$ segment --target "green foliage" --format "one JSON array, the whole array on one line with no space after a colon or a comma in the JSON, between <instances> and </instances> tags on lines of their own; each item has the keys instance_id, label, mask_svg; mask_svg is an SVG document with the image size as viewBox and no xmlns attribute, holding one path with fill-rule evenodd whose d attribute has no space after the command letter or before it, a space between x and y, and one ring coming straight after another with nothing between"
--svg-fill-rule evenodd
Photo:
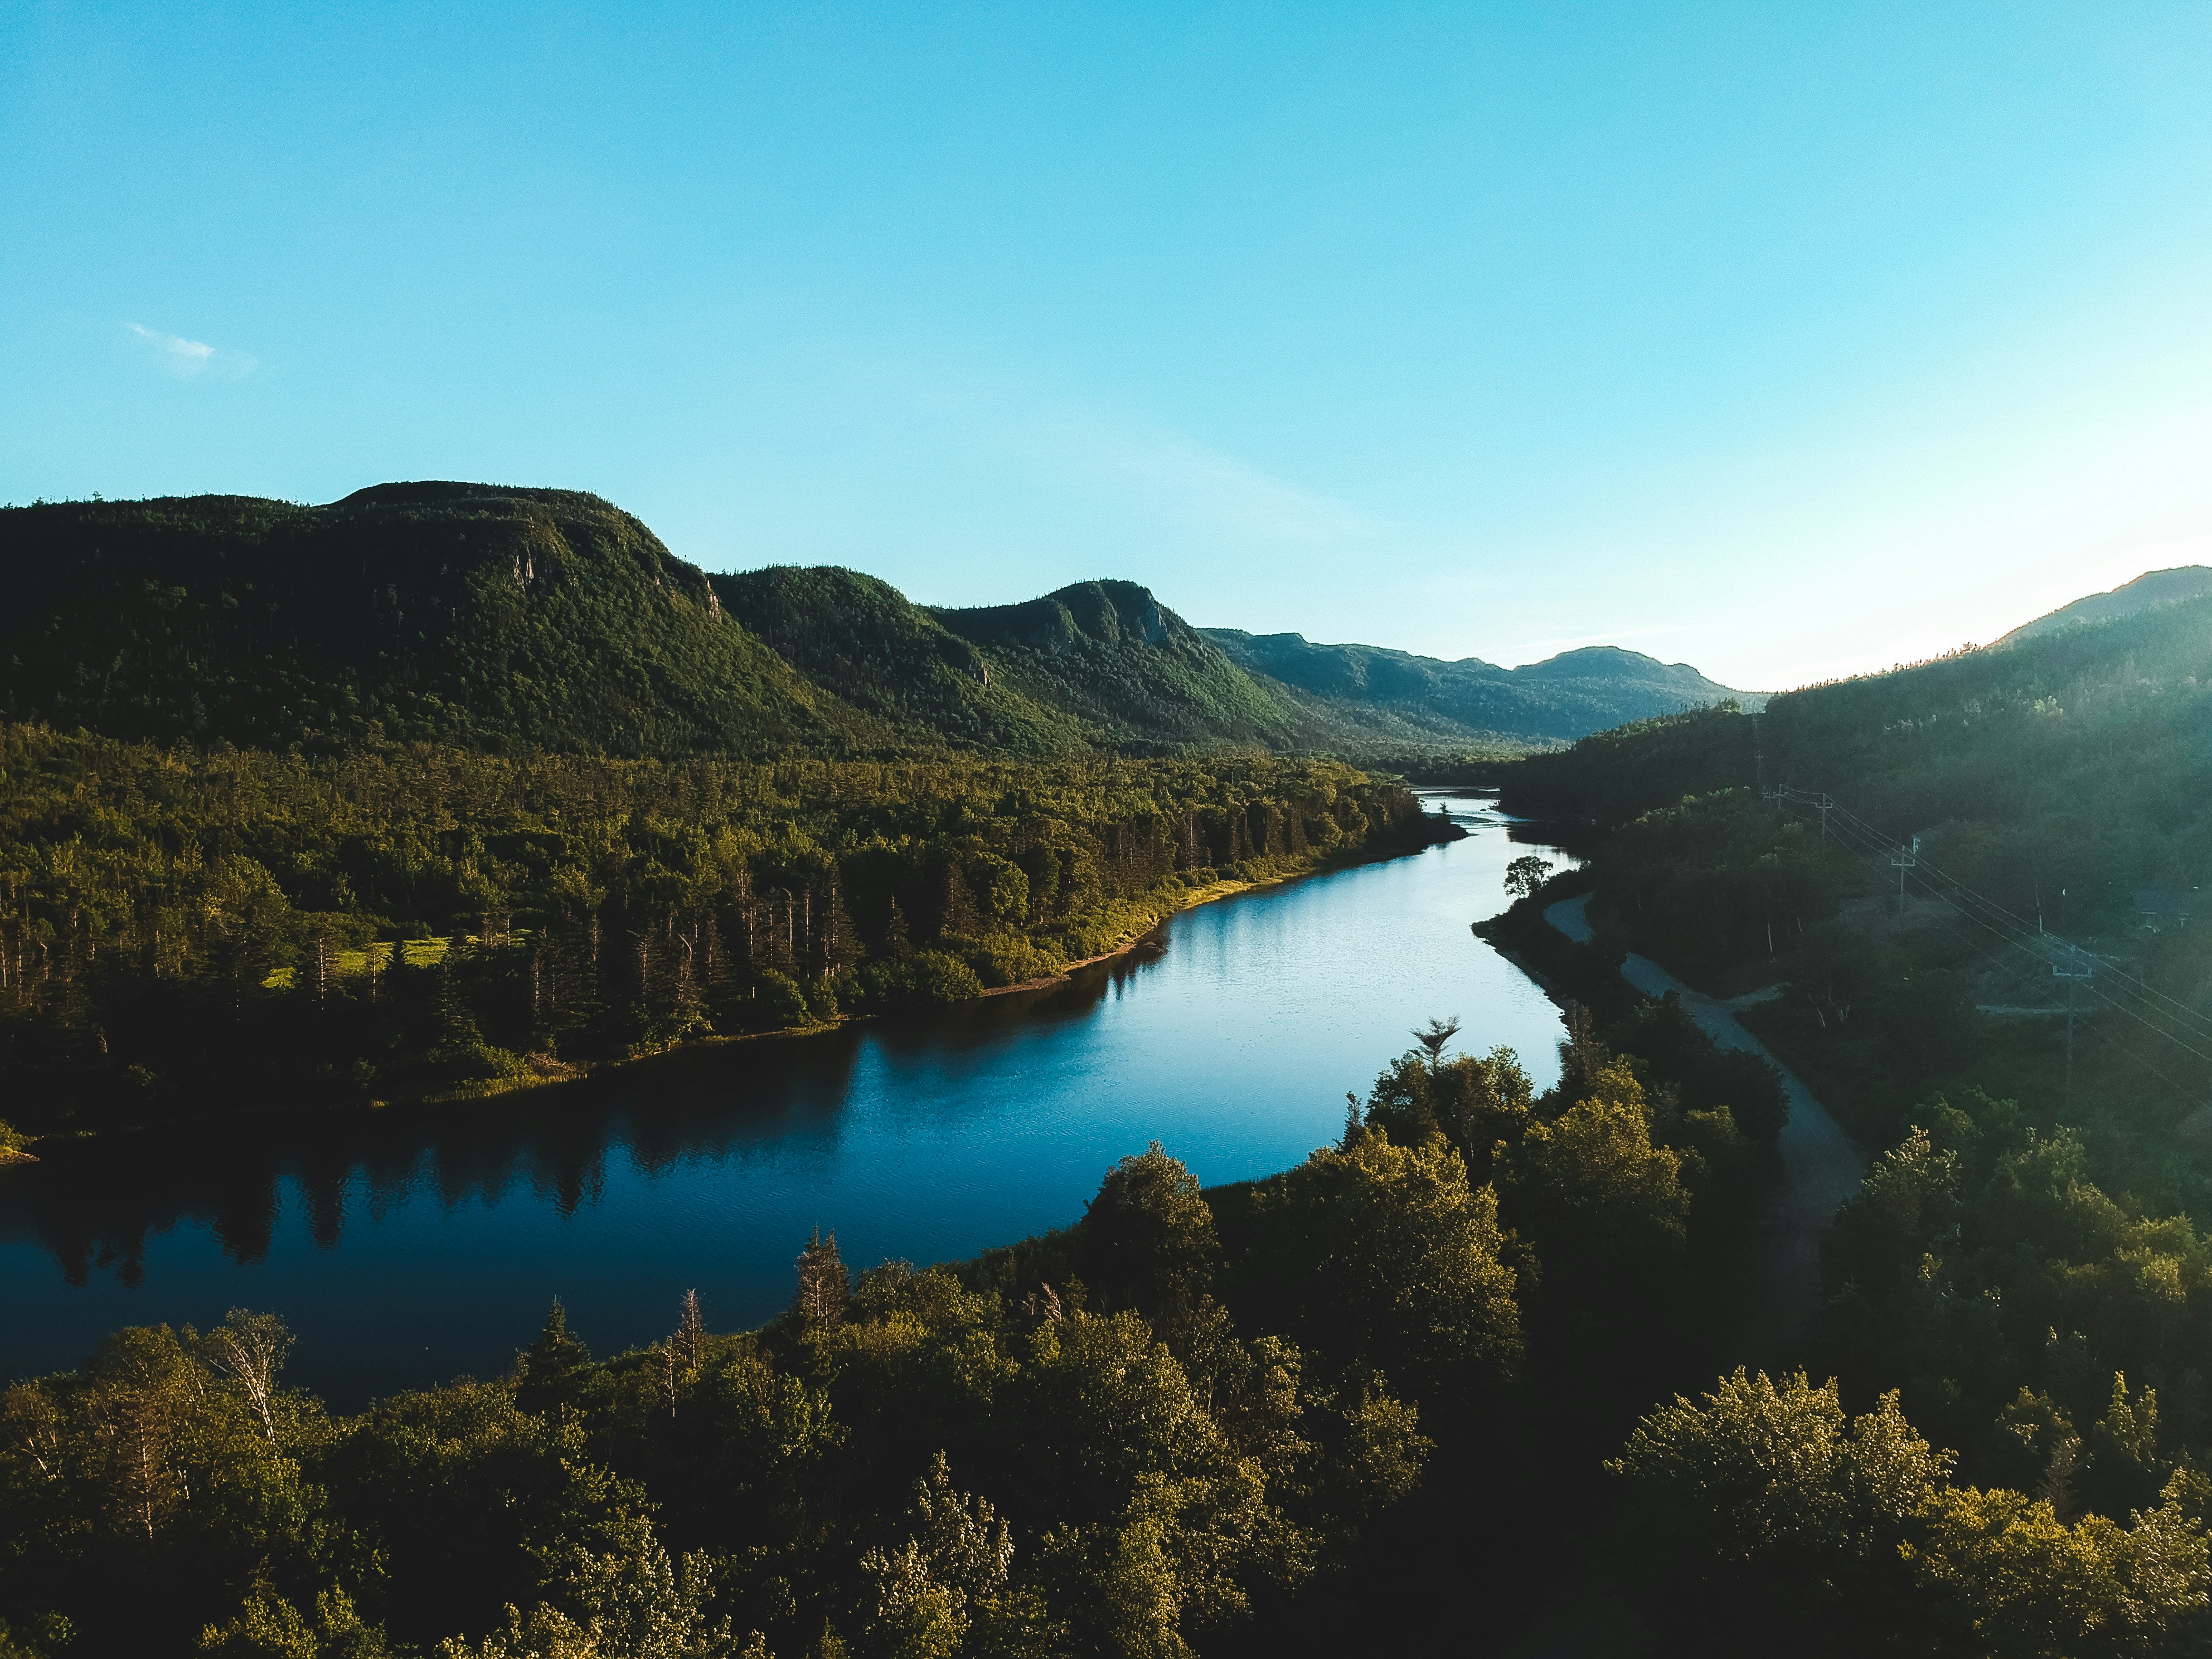
<instances>
[{"instance_id":1,"label":"green foliage","mask_svg":"<svg viewBox=\"0 0 2212 1659\"><path fill-rule=\"evenodd\" d=\"M1656 1628L1697 1628L1711 1650L1855 1653L1881 1650L1947 1651L1946 1637L2002 1659L2192 1652L2212 1633L2212 1569L2199 1516L2189 1513L2187 1483L2178 1481L2123 1525L2099 1513L2069 1522L2045 1498L1951 1484L1948 1454L1936 1453L1907 1422L1894 1391L1848 1424L1834 1379L1816 1389L1801 1371L1777 1384L1739 1369L1698 1402L1683 1398L1645 1418L1609 1468L1632 1488L1636 1532L1645 1549L1632 1577Z\"/></svg>"},{"instance_id":2,"label":"green foliage","mask_svg":"<svg viewBox=\"0 0 2212 1659\"><path fill-rule=\"evenodd\" d=\"M2081 1502L2111 1516L2148 1506L2176 1469L2212 1455L2212 1420L2199 1357L2212 1326L2212 1248L2185 1216L2145 1216L2109 1198L2090 1177L2087 1149L2075 1133L2039 1131L2014 1103L1976 1091L1927 1103L1905 1139L1879 1159L1839 1215L1825 1251L1832 1301L1824 1352L1883 1374L1960 1443L1970 1472L1990 1482L2046 1492L2067 1517Z\"/></svg>"},{"instance_id":3,"label":"green foliage","mask_svg":"<svg viewBox=\"0 0 2212 1659\"><path fill-rule=\"evenodd\" d=\"M542 1413L563 1407L574 1395L578 1373L591 1361L589 1348L568 1330L566 1310L556 1297L536 1340L518 1358L516 1401L524 1409Z\"/></svg>"},{"instance_id":4,"label":"green foliage","mask_svg":"<svg viewBox=\"0 0 2212 1659\"><path fill-rule=\"evenodd\" d=\"M252 1106L480 1094L665 1048L690 1037L809 1027L882 1007L957 1000L1120 947L1225 872L1287 875L1334 857L1422 845L1436 829L1408 792L1325 762L1073 760L1043 768L950 759L908 765L624 762L545 756L522 761L430 749L361 752L331 761L239 751L195 752L0 726L0 1072L15 1121L33 1130Z\"/></svg>"},{"instance_id":5,"label":"green foliage","mask_svg":"<svg viewBox=\"0 0 2212 1659\"><path fill-rule=\"evenodd\" d=\"M1944 1487L1930 1492L1917 1516L1917 1536L1899 1544L1917 1587L1936 1601L1936 1620L1987 1651L2027 1659L2095 1659L2199 1650L2208 1636L2206 1610L2212 1603L2212 1567L2201 1526L2170 1501L2136 1516L2124 1527L2101 1515L2088 1515L2069 1527L2048 1504L2012 1492Z\"/></svg>"},{"instance_id":6,"label":"green foliage","mask_svg":"<svg viewBox=\"0 0 2212 1659\"><path fill-rule=\"evenodd\" d=\"M879 1006L889 1008L944 1005L980 995L984 982L968 962L942 951L926 950L911 951L869 966L863 972L862 983L869 998Z\"/></svg>"},{"instance_id":7,"label":"green foliage","mask_svg":"<svg viewBox=\"0 0 2212 1659\"><path fill-rule=\"evenodd\" d=\"M1176 1329L1188 1322L1212 1286L1219 1252L1212 1212L1189 1172L1153 1140L1146 1153L1125 1158L1109 1173L1085 1212L1073 1264L1103 1308L1134 1308L1157 1324Z\"/></svg>"},{"instance_id":8,"label":"green foliage","mask_svg":"<svg viewBox=\"0 0 2212 1659\"><path fill-rule=\"evenodd\" d=\"M1515 1272L1502 1261L1497 1194L1489 1188L1470 1188L1459 1152L1439 1137L1413 1146L1395 1146L1378 1127L1346 1149L1322 1148L1297 1168L1257 1188L1251 1219L1253 1255L1266 1263L1266 1279L1251 1289L1297 1340L1325 1344L1344 1361L1382 1370L1420 1401L1444 1404L1494 1388L1516 1370L1522 1348Z\"/></svg>"},{"instance_id":9,"label":"green foliage","mask_svg":"<svg viewBox=\"0 0 2212 1659\"><path fill-rule=\"evenodd\" d=\"M1909 1525L1946 1475L1946 1460L1910 1428L1893 1393L1870 1413L1848 1419L1834 1381L1814 1388L1802 1371L1777 1384L1740 1368L1697 1402L1680 1396L1643 1420L1609 1469L1632 1487L1635 1534L1644 1554L1632 1576L1659 1628L1698 1628L1717 1651L1753 1651L1766 1646L1838 1653L1862 1651L1898 1620L1895 1604L1904 1588L1899 1551Z\"/></svg>"},{"instance_id":10,"label":"green foliage","mask_svg":"<svg viewBox=\"0 0 2212 1659\"><path fill-rule=\"evenodd\" d=\"M506 1626L474 1645L450 1638L436 1649L440 1659L744 1659L761 1650L757 1635L742 1645L726 1619L712 1622L708 1614L709 1565L702 1556L672 1561L647 1521L624 1516L589 1542L571 1544L556 1553L548 1576L553 1595L525 1615L512 1604L506 1608Z\"/></svg>"},{"instance_id":11,"label":"green foliage","mask_svg":"<svg viewBox=\"0 0 2212 1659\"><path fill-rule=\"evenodd\" d=\"M1680 713L1660 714L1596 731L1559 752L1528 756L1504 767L1500 805L1507 811L1532 817L1589 823L1608 829L1683 799L1747 785L1755 781L1758 721L1735 705L1721 704Z\"/></svg>"},{"instance_id":12,"label":"green foliage","mask_svg":"<svg viewBox=\"0 0 2212 1659\"><path fill-rule=\"evenodd\" d=\"M1691 1196L1680 1180L1681 1158L1670 1148L1654 1144L1644 1091L1628 1066L1608 1065L1589 1079L1583 1097L1553 1117L1534 1119L1506 1160L1501 1179L1517 1213L1528 1216L1539 1236L1554 1242L1552 1259L1577 1277L1618 1274L1627 1263L1662 1271L1679 1261L1686 1244Z\"/></svg>"},{"instance_id":13,"label":"green foliage","mask_svg":"<svg viewBox=\"0 0 2212 1659\"><path fill-rule=\"evenodd\" d=\"M310 1620L264 1580L258 1579L237 1615L223 1626L208 1626L201 1634L198 1651L214 1659L397 1659L381 1629L363 1623L350 1598L340 1588L320 1591L315 1598L313 1620Z\"/></svg>"}]
</instances>

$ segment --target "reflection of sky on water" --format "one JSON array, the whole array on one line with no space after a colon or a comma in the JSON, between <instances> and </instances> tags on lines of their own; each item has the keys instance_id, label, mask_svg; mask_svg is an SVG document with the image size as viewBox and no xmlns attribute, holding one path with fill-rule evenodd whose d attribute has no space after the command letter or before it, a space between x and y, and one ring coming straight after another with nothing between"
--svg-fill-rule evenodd
<instances>
[{"instance_id":1,"label":"reflection of sky on water","mask_svg":"<svg viewBox=\"0 0 2212 1659\"><path fill-rule=\"evenodd\" d=\"M301 1333L295 1374L342 1401L463 1370L501 1370L556 1293L585 1336L604 1351L645 1341L672 1328L681 1291L696 1285L717 1328L757 1322L786 1300L797 1247L815 1224L836 1230L848 1263L953 1258L1076 1218L1108 1163L1157 1137L1210 1184L1282 1169L1340 1131L1345 1091L1363 1088L1430 1014L1461 1014L1469 1046L1513 1045L1541 1083L1554 1073L1558 1014L1537 989L1468 933L1468 921L1499 908L1504 866L1519 852L1501 817L1456 801L1468 841L1204 908L1175 919L1164 939L1048 993L988 1000L930 1021L868 1023L818 1037L693 1050L573 1087L455 1107L271 1121L108 1160L58 1158L0 1175L0 1376L75 1364L119 1323L216 1320L234 1304L276 1310Z\"/></svg>"}]
</instances>

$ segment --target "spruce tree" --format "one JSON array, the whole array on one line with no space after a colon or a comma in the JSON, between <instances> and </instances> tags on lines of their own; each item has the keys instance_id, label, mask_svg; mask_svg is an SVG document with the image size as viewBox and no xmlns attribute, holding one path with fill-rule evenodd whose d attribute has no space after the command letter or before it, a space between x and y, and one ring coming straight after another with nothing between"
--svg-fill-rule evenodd
<instances>
[{"instance_id":1,"label":"spruce tree","mask_svg":"<svg viewBox=\"0 0 2212 1659\"><path fill-rule=\"evenodd\" d=\"M589 1348L569 1331L565 1308L558 1297L554 1298L538 1338L520 1357L516 1402L526 1409L538 1412L566 1405L574 1391L575 1374L592 1360Z\"/></svg>"}]
</instances>

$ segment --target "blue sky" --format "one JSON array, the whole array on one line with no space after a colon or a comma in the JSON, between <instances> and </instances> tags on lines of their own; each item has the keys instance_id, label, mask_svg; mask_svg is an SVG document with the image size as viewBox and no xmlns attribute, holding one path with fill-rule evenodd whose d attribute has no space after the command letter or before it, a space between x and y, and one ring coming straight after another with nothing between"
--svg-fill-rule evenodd
<instances>
[{"instance_id":1,"label":"blue sky","mask_svg":"<svg viewBox=\"0 0 2212 1659\"><path fill-rule=\"evenodd\" d=\"M2096 5L788 6L641 8L66 6L20 0L0 10L0 500L222 491L319 501L390 477L466 477L591 489L641 515L681 555L717 569L783 562L848 563L937 604L1010 600L1098 574L1144 580L1191 620L1520 663L1580 642L1620 642L1760 689L1929 654L2157 566L2212 560L2212 8Z\"/></svg>"}]
</instances>

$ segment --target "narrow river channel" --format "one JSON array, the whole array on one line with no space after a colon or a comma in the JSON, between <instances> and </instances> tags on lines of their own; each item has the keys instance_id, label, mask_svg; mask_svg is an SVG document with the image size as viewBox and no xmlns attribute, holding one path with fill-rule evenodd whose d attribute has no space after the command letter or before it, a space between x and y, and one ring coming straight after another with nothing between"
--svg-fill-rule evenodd
<instances>
[{"instance_id":1,"label":"narrow river channel","mask_svg":"<svg viewBox=\"0 0 2212 1659\"><path fill-rule=\"evenodd\" d=\"M1048 991L987 1000L924 1021L865 1023L824 1036L698 1049L561 1089L433 1110L349 1113L228 1125L191 1144L114 1144L0 1170L0 1380L81 1364L107 1330L129 1323L216 1322L234 1304L280 1312L301 1338L289 1373L339 1405L457 1374L502 1372L557 1294L580 1334L602 1353L647 1341L674 1327L680 1293L696 1286L715 1329L759 1323L789 1298L793 1257L812 1227L836 1231L848 1265L954 1259L1076 1219L1111 1161L1157 1139L1209 1184L1274 1172L1340 1133L1347 1090L1362 1090L1429 1016L1459 1014L1468 1047L1513 1046L1540 1087L1556 1078L1559 1012L1534 985L1468 930L1502 906L1504 866L1526 847L1485 800L1446 801L1467 840L1205 906L1181 915L1133 953Z\"/></svg>"}]
</instances>

